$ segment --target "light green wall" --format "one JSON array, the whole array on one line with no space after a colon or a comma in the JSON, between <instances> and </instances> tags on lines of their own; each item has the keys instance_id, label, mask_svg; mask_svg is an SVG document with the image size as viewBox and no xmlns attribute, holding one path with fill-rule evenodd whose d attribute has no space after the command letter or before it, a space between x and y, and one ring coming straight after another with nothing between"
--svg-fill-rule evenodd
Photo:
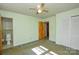
<instances>
[{"instance_id":1,"label":"light green wall","mask_svg":"<svg viewBox=\"0 0 79 59\"><path fill-rule=\"evenodd\" d=\"M56 39L56 24L55 19L56 21L56 16L52 16L43 20L44 21L48 21L49 23L49 39L50 41L54 41L55 43Z\"/></svg>"},{"instance_id":2,"label":"light green wall","mask_svg":"<svg viewBox=\"0 0 79 59\"><path fill-rule=\"evenodd\" d=\"M73 16L79 15L79 8L75 8L77 9L74 9L64 12L57 14L56 15L56 43L59 44L70 47L76 49L78 49L79 51L79 45L78 47L79 43L79 40L76 41L76 39L71 39L71 35L74 35L72 34L71 33L71 29L72 31L71 27L72 23L71 22L72 19L70 18ZM73 40L74 40L74 41L73 42ZM74 43L75 42L77 43Z\"/></svg>"},{"instance_id":3,"label":"light green wall","mask_svg":"<svg viewBox=\"0 0 79 59\"><path fill-rule=\"evenodd\" d=\"M15 46L23 44L34 41L38 40L38 19L34 17L20 14L12 12L0 10L0 15L4 17L8 17L13 18L13 40L14 42L13 41L14 45Z\"/></svg>"}]
</instances>

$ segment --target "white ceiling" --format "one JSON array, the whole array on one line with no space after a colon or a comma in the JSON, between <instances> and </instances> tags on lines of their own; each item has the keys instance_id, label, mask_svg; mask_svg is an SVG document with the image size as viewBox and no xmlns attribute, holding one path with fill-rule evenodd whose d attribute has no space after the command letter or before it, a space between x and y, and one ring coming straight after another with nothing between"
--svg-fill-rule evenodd
<instances>
[{"instance_id":1,"label":"white ceiling","mask_svg":"<svg viewBox=\"0 0 79 59\"><path fill-rule=\"evenodd\" d=\"M38 14L36 14L36 11L30 10L28 9L31 8L36 8L38 4L39 3L0 3L0 9L6 10L14 12L23 14L33 16L40 18L46 18L57 14L58 13L69 10L76 8L78 8L79 7L79 3L46 3L45 5L48 10L48 13Z\"/></svg>"}]
</instances>

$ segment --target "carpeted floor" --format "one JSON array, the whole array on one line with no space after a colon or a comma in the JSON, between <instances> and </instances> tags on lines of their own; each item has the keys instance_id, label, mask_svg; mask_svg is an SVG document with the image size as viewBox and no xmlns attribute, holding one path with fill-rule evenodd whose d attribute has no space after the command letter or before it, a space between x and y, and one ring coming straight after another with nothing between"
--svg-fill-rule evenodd
<instances>
[{"instance_id":1,"label":"carpeted floor","mask_svg":"<svg viewBox=\"0 0 79 59\"><path fill-rule=\"evenodd\" d=\"M4 49L3 51L3 55L37 55L32 49L36 47L39 47L40 45L48 49L49 50L44 53L43 53L39 55L43 55L47 54L47 56L50 51L51 51L59 55L79 55L79 51L77 50L72 49L67 47L61 46L63 45L58 45L51 41L47 40L40 40L33 42L19 46L7 49Z\"/></svg>"}]
</instances>

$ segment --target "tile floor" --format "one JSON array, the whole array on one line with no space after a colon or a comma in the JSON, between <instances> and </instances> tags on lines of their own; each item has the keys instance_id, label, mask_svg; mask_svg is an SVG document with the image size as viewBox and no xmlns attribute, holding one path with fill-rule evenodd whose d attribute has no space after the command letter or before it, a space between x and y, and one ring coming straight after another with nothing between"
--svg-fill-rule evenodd
<instances>
[{"instance_id":1,"label":"tile floor","mask_svg":"<svg viewBox=\"0 0 79 59\"><path fill-rule=\"evenodd\" d=\"M3 50L3 55L38 55L38 54L35 53L32 49L41 46L45 47L46 49L48 49L48 51L46 51L40 54L39 55L53 55L53 54L51 54L51 53L56 53L57 55L79 55L79 51L78 50L71 49L72 48L65 47L61 45L55 44L56 43L48 40L38 40L39 41L31 42L32 43L25 44L20 46L14 47L13 48L5 49ZM50 52L52 52L50 53Z\"/></svg>"}]
</instances>

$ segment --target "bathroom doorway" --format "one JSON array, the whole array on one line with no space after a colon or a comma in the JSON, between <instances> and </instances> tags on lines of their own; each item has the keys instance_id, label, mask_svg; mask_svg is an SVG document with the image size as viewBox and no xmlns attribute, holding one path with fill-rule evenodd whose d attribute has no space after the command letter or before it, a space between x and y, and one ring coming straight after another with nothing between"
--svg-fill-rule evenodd
<instances>
[{"instance_id":1,"label":"bathroom doorway","mask_svg":"<svg viewBox=\"0 0 79 59\"><path fill-rule=\"evenodd\" d=\"M2 41L3 49L5 49L9 48L13 46L13 19L12 18L2 17L2 31L3 29L2 33L3 31L2 36Z\"/></svg>"}]
</instances>

